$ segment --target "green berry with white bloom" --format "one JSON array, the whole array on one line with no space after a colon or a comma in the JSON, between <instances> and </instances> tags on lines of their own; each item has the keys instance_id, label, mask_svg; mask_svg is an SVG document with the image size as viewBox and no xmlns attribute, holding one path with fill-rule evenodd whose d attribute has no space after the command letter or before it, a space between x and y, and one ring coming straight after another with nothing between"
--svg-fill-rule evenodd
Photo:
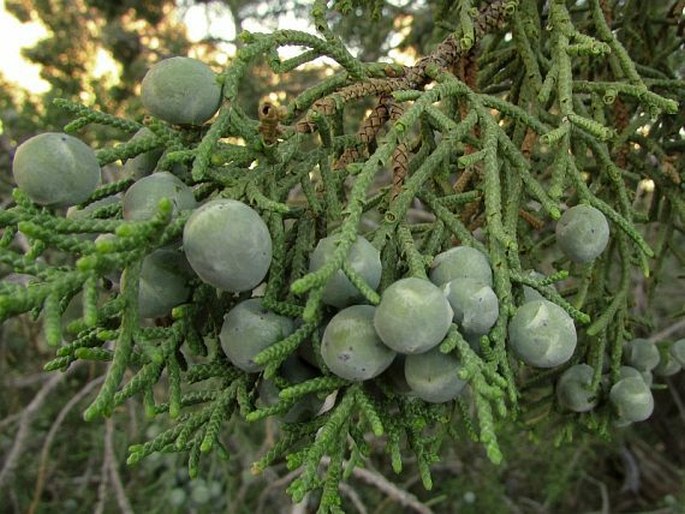
<instances>
[{"instance_id":1,"label":"green berry with white bloom","mask_svg":"<svg viewBox=\"0 0 685 514\"><path fill-rule=\"evenodd\" d=\"M488 258L485 254L473 248L466 246L457 246L443 252L435 256L429 273L430 279L435 285L442 286L452 280L459 278L466 278L479 281L489 286L492 286L492 272Z\"/></svg>"},{"instance_id":2,"label":"green berry with white bloom","mask_svg":"<svg viewBox=\"0 0 685 514\"><path fill-rule=\"evenodd\" d=\"M496 322L499 316L499 300L491 287L481 282L471 279L456 279L447 283L443 288L444 293L450 304L454 313L453 320L463 329L464 333L474 335L482 335L487 334Z\"/></svg>"},{"instance_id":3,"label":"green berry with white bloom","mask_svg":"<svg viewBox=\"0 0 685 514\"><path fill-rule=\"evenodd\" d=\"M598 257L604 250L608 244L610 232L607 220L603 213L592 206L581 204L567 209L556 224L556 234L557 242L563 253L573 261L577 263L587 263Z\"/></svg>"},{"instance_id":4,"label":"green berry with white bloom","mask_svg":"<svg viewBox=\"0 0 685 514\"><path fill-rule=\"evenodd\" d=\"M453 312L441 289L427 280L414 277L397 280L383 292L374 317L374 326L383 343L397 352L408 354L425 352L438 345L444 338L452 322Z\"/></svg>"},{"instance_id":5,"label":"green berry with white bloom","mask_svg":"<svg viewBox=\"0 0 685 514\"><path fill-rule=\"evenodd\" d=\"M508 329L508 339L509 345L515 354L528 365L543 368L550 368L558 366L568 361L574 353L577 342L577 336L575 326L572 319L565 310L553 303L546 300L534 300L520 306L510 321Z\"/></svg>"},{"instance_id":6,"label":"green berry with white bloom","mask_svg":"<svg viewBox=\"0 0 685 514\"><path fill-rule=\"evenodd\" d=\"M346 261L350 268L359 274L372 289L376 289L379 285L382 271L380 252L367 240L362 236L357 236L348 253ZM364 298L357 288L350 281L342 270L337 270L329 279L324 287L322 299L324 303L341 309L355 303L361 303ZM324 266L332 257L337 247L339 234L321 239L312 253L310 257L309 271L314 272Z\"/></svg>"},{"instance_id":7,"label":"green berry with white bloom","mask_svg":"<svg viewBox=\"0 0 685 514\"><path fill-rule=\"evenodd\" d=\"M466 382L458 376L462 366L454 354L443 354L438 348L434 348L424 353L408 355L405 358L405 378L411 390L419 397L428 402L435 403L443 403L457 398L465 388Z\"/></svg>"},{"instance_id":8,"label":"green berry with white bloom","mask_svg":"<svg viewBox=\"0 0 685 514\"><path fill-rule=\"evenodd\" d=\"M330 321L324 331L321 344L321 355L326 365L335 374L347 380L358 381L368 380L377 376L388 368L396 356L396 352L384 345L374 328L374 315L377 308L369 305L355 305L346 308L336 314Z\"/></svg>"},{"instance_id":9,"label":"green berry with white bloom","mask_svg":"<svg viewBox=\"0 0 685 514\"><path fill-rule=\"evenodd\" d=\"M87 144L72 136L64 133L47 132L32 137L21 144L16 150L12 164L12 172L17 185L36 204L53 207L68 207L84 202L95 190L101 180L101 169L95 153Z\"/></svg>"}]
</instances>

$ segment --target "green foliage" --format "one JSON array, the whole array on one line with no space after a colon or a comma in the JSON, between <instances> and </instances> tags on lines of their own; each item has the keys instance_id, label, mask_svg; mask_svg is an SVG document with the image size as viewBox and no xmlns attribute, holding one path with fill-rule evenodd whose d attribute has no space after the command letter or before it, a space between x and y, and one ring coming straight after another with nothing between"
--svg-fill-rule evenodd
<instances>
[{"instance_id":1,"label":"green foliage","mask_svg":"<svg viewBox=\"0 0 685 514\"><path fill-rule=\"evenodd\" d=\"M169 420L162 432L129 447L129 465L158 453L184 453L191 478L200 475L211 453L236 459L225 438L226 430L282 416L274 441L251 467L256 475L281 462L299 472L287 489L294 502L316 495L320 512L343 512L339 484L374 455L372 445L379 444L392 470L399 474L410 461L425 488L439 487L431 472L460 430L478 441L491 463L500 464L508 459L500 435L540 425L547 440L568 441L574 433L606 438L618 424L645 419L645 411L631 417L616 398L627 383L633 396L650 399L652 394L644 380L619 377L625 342L654 328L636 315L631 294L631 276L658 274L662 260L675 256L684 219L682 106L685 83L674 64L676 28L666 28L664 38L643 30L647 19L670 20L674 13L653 6L619 5L611 8L599 0L575 4L554 0L542 11L536 1L446 2L441 8L450 29L432 51L408 67L357 59L331 27L327 2L315 1L311 15L319 34L282 30L261 34L243 33L237 55L216 78L224 96L217 115L203 127L177 126L149 116L142 123L66 100L55 103L75 118L64 129L72 134L98 124L116 132L124 143L106 145L96 152L100 165L122 162L155 149L164 151L156 170L172 173L191 189L197 203L247 206L270 236L271 264L250 285L225 291L203 281L203 272L189 280L190 299L153 321L141 318L139 302L144 258L160 249L177 246L196 209L178 210L173 198L162 197L145 219L126 219L118 207L85 208L126 191L138 177L121 176L99 187L80 207L84 215L68 218L58 209L37 206L18 188L11 204L0 212L0 262L13 272L31 275L30 283L0 282L0 320L27 313L41 319L45 340L56 352L45 370L68 370L82 361L109 362L99 393L83 413L86 420L118 415L118 408L133 398L141 398L147 415ZM322 298L331 278L342 272L363 299L375 305L401 279L417 281L440 291L426 280L435 256L458 243L486 253L499 312L493 327L481 337L470 337L459 324L450 322L431 345L453 363L450 401L425 401L398 388L387 374L355 383L334 376L319 354L323 330L336 309ZM510 349L509 324L524 301L524 286L535 289L578 333L578 345L544 372L522 363ZM218 342L225 313L254 294L266 310L295 320L296 329L252 357L260 369L244 371L230 363ZM264 62L274 76L285 76L322 55L334 61L331 74L280 105L261 103L255 117L241 94L253 71ZM572 262L554 246L555 223L571 205L588 204L609 221L609 246L589 262ZM588 388L598 397L597 406L589 413L565 413L548 393L568 365L587 363L593 373ZM347 260L361 234L379 251L382 269L378 288ZM231 262L233 248L217 248L230 227L213 228L193 251L207 269ZM296 353L318 368L314 377L299 381L289 378L284 367ZM322 265L310 270L309 257L319 241L333 235L337 243ZM64 326L62 320L69 300L82 292L83 314ZM317 412L290 419L299 403L314 397L325 402ZM268 402L260 390L267 379L279 390L277 402ZM350 118L362 104L371 106L354 131ZM302 48L296 57L282 58L277 50L288 45ZM362 3L341 1L333 6L342 13L360 8ZM375 16L384 8L381 1L363 5ZM541 279L529 273L530 269L545 271ZM150 135L134 137L144 125ZM652 62L654 51L665 59ZM617 34L613 19L623 23Z\"/></svg>"}]
</instances>

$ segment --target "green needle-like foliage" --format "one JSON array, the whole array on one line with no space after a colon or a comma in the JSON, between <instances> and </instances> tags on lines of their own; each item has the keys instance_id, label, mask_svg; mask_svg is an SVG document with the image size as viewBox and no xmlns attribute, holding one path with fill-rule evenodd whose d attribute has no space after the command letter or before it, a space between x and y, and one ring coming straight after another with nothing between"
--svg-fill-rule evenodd
<instances>
[{"instance_id":1,"label":"green needle-like foliage","mask_svg":"<svg viewBox=\"0 0 685 514\"><path fill-rule=\"evenodd\" d=\"M357 60L329 24L329 1L315 1L311 13L318 35L288 29L262 34L243 33L236 56L216 78L223 91L217 114L201 127L174 125L150 116L141 124L60 99L55 103L74 118L63 130L76 135L92 124L108 126L133 139L97 150L97 162L104 165L163 151L155 170L170 170L189 187L198 203L219 199L239 200L255 210L267 226L273 248L268 272L255 291L221 291L189 270L183 279L188 294L164 315L144 319L147 255L183 250L184 228L194 210L179 210L174 198L163 198L148 220L126 220L120 197L137 179L122 176L97 188L79 208L83 216L65 217L60 209L33 204L27 193L16 188L11 205L0 211L0 262L14 272L32 276L27 285L0 281L0 321L28 312L41 319L45 340L57 354L44 368L63 371L79 359L108 363L100 392L83 413L87 420L113 415L128 398L140 395L150 416L169 416L171 427L150 441L130 446L130 465L155 452L185 452L191 477L197 475L202 455L214 450L225 456L224 432L236 423L280 419L275 440L251 469L258 474L280 460L301 471L287 490L296 502L312 491L320 491L320 513L343 511L338 484L370 455L369 433L383 443L393 470L399 474L408 455L413 457L425 488L432 487L431 465L439 460L443 442L464 433L479 441L492 463L505 459L497 438L502 425L520 422L555 427L560 442L579 429L609 436L615 414L608 391L619 380L625 342L651 329L632 316L631 279L636 270L646 277L658 274L666 255L683 256L676 243L685 222L683 135L685 80L669 61L651 62L652 45L672 49L675 29L665 29L664 42L626 42L610 18L628 8L594 0L577 10L564 1L505 0L445 2L448 31L434 49L411 66ZM486 334L469 334L453 322L438 348L460 364L451 377L467 384L457 398L440 404L424 401L396 384L393 367L370 380L355 382L336 376L323 362L320 350L326 325L338 310L327 303L326 285L345 278L365 305L378 306L387 287L403 277L430 279L439 254L455 246L469 246L486 255L499 308L494 324ZM569 364L537 371L511 349L510 322L531 294L562 309L578 336ZM259 371L247 373L224 354L223 316L241 301L260 296L262 309L292 321L292 328L251 356ZM332 58L331 73L281 106L263 101L258 113L244 112L241 88L255 67L265 62L275 77L293 72L321 57ZM606 247L590 262L581 262L557 249L555 229L567 209L580 204L591 207L607 220L610 235ZM566 366L585 362L594 368L591 388L600 400L591 414L562 413L547 401L530 405L526 391L535 386L552 387ZM359 234L372 243L381 264L378 287L350 259ZM320 239L336 234L338 244L322 266L310 270L309 257ZM642 17L667 17L666 9L632 1L642 12L618 23L627 30ZM82 307L76 319L65 319L68 303L80 294ZM278 51L285 46L301 48L299 55L282 60ZM361 3L339 0L333 7L344 14ZM295 363L308 371L300 378L288 369ZM364 6L379 15L384 2ZM150 134L132 138L144 126Z\"/></svg>"}]
</instances>

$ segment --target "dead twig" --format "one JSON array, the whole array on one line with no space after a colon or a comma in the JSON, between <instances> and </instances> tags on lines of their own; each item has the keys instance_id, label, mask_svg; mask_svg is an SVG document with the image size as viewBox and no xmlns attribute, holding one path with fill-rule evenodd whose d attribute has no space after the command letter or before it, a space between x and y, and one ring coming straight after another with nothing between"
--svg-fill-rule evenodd
<instances>
[{"instance_id":1,"label":"dead twig","mask_svg":"<svg viewBox=\"0 0 685 514\"><path fill-rule=\"evenodd\" d=\"M671 378L667 378L666 380L668 387L670 393L678 410L681 421L685 424L685 404L678 391L676 386Z\"/></svg>"},{"instance_id":2,"label":"dead twig","mask_svg":"<svg viewBox=\"0 0 685 514\"><path fill-rule=\"evenodd\" d=\"M5 429L8 426L12 424L20 419L22 415L22 411L17 413L13 414L6 417L1 420L0 421L0 431Z\"/></svg>"},{"instance_id":3,"label":"dead twig","mask_svg":"<svg viewBox=\"0 0 685 514\"><path fill-rule=\"evenodd\" d=\"M5 462L0 474L0 491L6 484L10 482L20 458L23 452L26 441L30 431L30 425L40 410L49 395L59 384L63 382L69 372L53 375L42 387L23 411L19 422L19 426L12 446L9 452L5 458Z\"/></svg>"},{"instance_id":4,"label":"dead twig","mask_svg":"<svg viewBox=\"0 0 685 514\"><path fill-rule=\"evenodd\" d=\"M640 468L632 452L623 444L620 449L620 455L624 465L624 471L625 475L622 487L621 488L621 492L625 492L629 491L632 493L638 493L640 488Z\"/></svg>"},{"instance_id":5,"label":"dead twig","mask_svg":"<svg viewBox=\"0 0 685 514\"><path fill-rule=\"evenodd\" d=\"M352 476L368 484L373 486L404 507L407 507L421 514L433 514L433 510L424 504L413 494L401 488L390 481L380 474L363 468L355 467L352 472ZM328 465L331 460L327 457L322 458L322 464ZM349 465L344 461L343 466Z\"/></svg>"},{"instance_id":6,"label":"dead twig","mask_svg":"<svg viewBox=\"0 0 685 514\"><path fill-rule=\"evenodd\" d=\"M368 514L368 510L367 510L365 505L353 487L343 482L339 483L339 488L342 494L346 496L351 502L359 513L360 514Z\"/></svg>"},{"instance_id":7,"label":"dead twig","mask_svg":"<svg viewBox=\"0 0 685 514\"><path fill-rule=\"evenodd\" d=\"M68 413L86 396L97 386L104 380L104 375L89 382L64 405L50 428L43 445L38 470L32 503L27 511L27 514L34 514L39 504L45 482L47 463L49 452L55 437Z\"/></svg>"},{"instance_id":8,"label":"dead twig","mask_svg":"<svg viewBox=\"0 0 685 514\"><path fill-rule=\"evenodd\" d=\"M108 417L105 423L104 455L104 459L108 466L110 479L112 484L119 509L122 514L134 514L130 503L126 495L118 469L118 462L115 455L113 442L114 426L114 421Z\"/></svg>"},{"instance_id":9,"label":"dead twig","mask_svg":"<svg viewBox=\"0 0 685 514\"><path fill-rule=\"evenodd\" d=\"M105 422L104 451L100 474L100 481L98 487L98 499L94 513L97 514L103 514L107 500L107 495L108 485L111 483L120 512L124 514L135 514L125 493L117 467L117 460L114 451L113 441L114 427L114 423L110 417Z\"/></svg>"},{"instance_id":10,"label":"dead twig","mask_svg":"<svg viewBox=\"0 0 685 514\"><path fill-rule=\"evenodd\" d=\"M653 335L649 339L650 342L657 342L670 336L680 331L685 329L685 319L683 319L667 327Z\"/></svg>"},{"instance_id":11,"label":"dead twig","mask_svg":"<svg viewBox=\"0 0 685 514\"><path fill-rule=\"evenodd\" d=\"M33 374L15 378L8 381L5 384L6 387L14 388L18 388L31 387L39 383L44 383L51 376L44 372L40 372Z\"/></svg>"},{"instance_id":12,"label":"dead twig","mask_svg":"<svg viewBox=\"0 0 685 514\"><path fill-rule=\"evenodd\" d=\"M608 489L605 483L587 474L583 474L583 478L592 483L596 485L599 489L602 503L601 507L600 514L610 514L611 511L610 504Z\"/></svg>"},{"instance_id":13,"label":"dead twig","mask_svg":"<svg viewBox=\"0 0 685 514\"><path fill-rule=\"evenodd\" d=\"M96 506L94 510L94 514L103 514L105 509L105 505L107 497L107 483L108 465L107 461L104 457L100 469L100 480L98 486L98 492L97 496L98 500Z\"/></svg>"},{"instance_id":14,"label":"dead twig","mask_svg":"<svg viewBox=\"0 0 685 514\"><path fill-rule=\"evenodd\" d=\"M265 505L268 497L272 494L274 490L281 489L290 483L302 473L302 468L297 468L279 479L272 482L266 487L262 491L258 499L258 505L255 513L260 514L264 512Z\"/></svg>"}]
</instances>

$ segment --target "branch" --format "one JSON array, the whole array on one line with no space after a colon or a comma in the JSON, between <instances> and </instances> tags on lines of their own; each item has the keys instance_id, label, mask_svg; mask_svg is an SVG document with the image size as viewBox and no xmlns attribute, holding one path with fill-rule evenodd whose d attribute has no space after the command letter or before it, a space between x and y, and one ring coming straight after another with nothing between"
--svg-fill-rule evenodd
<instances>
[{"instance_id":1,"label":"branch","mask_svg":"<svg viewBox=\"0 0 685 514\"><path fill-rule=\"evenodd\" d=\"M380 474L364 468L355 467L351 473L354 477L368 484L373 486L404 507L407 507L420 514L433 514L432 509L424 504L413 494L401 488L388 480ZM330 462L330 458L326 456L320 462L327 466ZM347 467L349 463L343 461L343 467Z\"/></svg>"},{"instance_id":2,"label":"branch","mask_svg":"<svg viewBox=\"0 0 685 514\"><path fill-rule=\"evenodd\" d=\"M342 482L339 484L339 488L342 493L343 494L348 497L350 501L355 507L360 514L368 514L368 510L357 493L354 488L346 483Z\"/></svg>"},{"instance_id":3,"label":"branch","mask_svg":"<svg viewBox=\"0 0 685 514\"><path fill-rule=\"evenodd\" d=\"M649 338L650 342L657 342L678 332L685 329L685 319L683 319L667 327L653 335Z\"/></svg>"},{"instance_id":4,"label":"branch","mask_svg":"<svg viewBox=\"0 0 685 514\"><path fill-rule=\"evenodd\" d=\"M104 375L89 382L64 405L53 423L43 444L36 482L34 490L33 500L26 514L34 514L39 504L45 481L47 461L53 441L65 418L75 405L85 397L97 386L104 380Z\"/></svg>"},{"instance_id":5,"label":"branch","mask_svg":"<svg viewBox=\"0 0 685 514\"><path fill-rule=\"evenodd\" d=\"M113 446L114 423L112 418L107 418L105 423L106 427L104 453L104 461L107 463L112 484L121 514L133 514L133 510L127 497L117 468L118 462L116 458Z\"/></svg>"},{"instance_id":6,"label":"branch","mask_svg":"<svg viewBox=\"0 0 685 514\"><path fill-rule=\"evenodd\" d=\"M49 395L58 385L64 381L68 374L73 372L79 366L72 366L68 371L62 374L57 374L51 377L43 386L24 410L21 416L18 429L12 447L5 459L5 463L0 473L0 490L11 481L13 474L24 449L24 445L29 434L31 424L43 405Z\"/></svg>"}]
</instances>

